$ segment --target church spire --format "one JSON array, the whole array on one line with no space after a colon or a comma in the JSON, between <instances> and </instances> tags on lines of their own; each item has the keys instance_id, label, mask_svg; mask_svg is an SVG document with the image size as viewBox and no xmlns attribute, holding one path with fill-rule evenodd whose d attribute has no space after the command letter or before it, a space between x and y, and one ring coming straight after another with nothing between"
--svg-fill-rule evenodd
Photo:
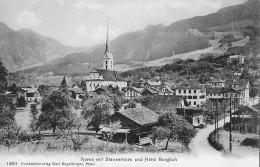
<instances>
[{"instance_id":1,"label":"church spire","mask_svg":"<svg viewBox=\"0 0 260 167\"><path fill-rule=\"evenodd\" d=\"M113 56L111 52L110 53L110 48L109 33L109 20L107 20L107 35L106 44L105 53L103 59L103 69L112 70L113 70Z\"/></svg>"},{"instance_id":2,"label":"church spire","mask_svg":"<svg viewBox=\"0 0 260 167\"><path fill-rule=\"evenodd\" d=\"M109 18L107 18L107 35L106 44L106 48L105 53L110 53L110 47L109 34Z\"/></svg>"}]
</instances>

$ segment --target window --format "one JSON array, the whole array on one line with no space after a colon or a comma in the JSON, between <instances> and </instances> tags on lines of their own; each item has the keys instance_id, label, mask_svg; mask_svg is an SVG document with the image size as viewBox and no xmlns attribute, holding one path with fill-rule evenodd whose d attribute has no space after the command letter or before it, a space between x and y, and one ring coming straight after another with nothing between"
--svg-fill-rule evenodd
<instances>
[{"instance_id":1,"label":"window","mask_svg":"<svg viewBox=\"0 0 260 167\"><path fill-rule=\"evenodd\" d=\"M194 105L196 105L196 102L194 102Z\"/></svg>"},{"instance_id":2,"label":"window","mask_svg":"<svg viewBox=\"0 0 260 167\"><path fill-rule=\"evenodd\" d=\"M199 97L201 98L199 99L204 99L206 97L203 95Z\"/></svg>"},{"instance_id":3,"label":"window","mask_svg":"<svg viewBox=\"0 0 260 167\"><path fill-rule=\"evenodd\" d=\"M193 96L193 99L197 99L197 96Z\"/></svg>"},{"instance_id":4,"label":"window","mask_svg":"<svg viewBox=\"0 0 260 167\"><path fill-rule=\"evenodd\" d=\"M179 90L179 93L181 93L181 90Z\"/></svg>"},{"instance_id":5,"label":"window","mask_svg":"<svg viewBox=\"0 0 260 167\"><path fill-rule=\"evenodd\" d=\"M188 99L192 99L192 96L188 96Z\"/></svg>"},{"instance_id":6,"label":"window","mask_svg":"<svg viewBox=\"0 0 260 167\"><path fill-rule=\"evenodd\" d=\"M191 90L189 90L189 93L191 93Z\"/></svg>"},{"instance_id":7,"label":"window","mask_svg":"<svg viewBox=\"0 0 260 167\"><path fill-rule=\"evenodd\" d=\"M186 90L184 90L184 93L186 93Z\"/></svg>"},{"instance_id":8,"label":"window","mask_svg":"<svg viewBox=\"0 0 260 167\"><path fill-rule=\"evenodd\" d=\"M194 93L196 93L196 90L194 90Z\"/></svg>"},{"instance_id":9,"label":"window","mask_svg":"<svg viewBox=\"0 0 260 167\"><path fill-rule=\"evenodd\" d=\"M225 97L228 97L228 94L225 94Z\"/></svg>"},{"instance_id":10,"label":"window","mask_svg":"<svg viewBox=\"0 0 260 167\"><path fill-rule=\"evenodd\" d=\"M188 102L190 106L191 104L190 100L189 102Z\"/></svg>"}]
</instances>

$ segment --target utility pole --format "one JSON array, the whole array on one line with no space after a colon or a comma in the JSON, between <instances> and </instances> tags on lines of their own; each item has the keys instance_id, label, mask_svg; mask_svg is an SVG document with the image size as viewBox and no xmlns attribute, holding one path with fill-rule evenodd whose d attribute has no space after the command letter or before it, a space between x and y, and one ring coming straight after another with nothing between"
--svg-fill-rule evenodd
<instances>
[{"instance_id":1,"label":"utility pole","mask_svg":"<svg viewBox=\"0 0 260 167\"><path fill-rule=\"evenodd\" d=\"M226 105L224 99L221 101L223 101L222 105L224 102L224 126L225 124L225 113ZM224 96L224 95L223 94L223 96Z\"/></svg>"},{"instance_id":2,"label":"utility pole","mask_svg":"<svg viewBox=\"0 0 260 167\"><path fill-rule=\"evenodd\" d=\"M230 153L232 153L232 135L231 130L232 132L232 100L230 96L230 139L229 137L230 143Z\"/></svg>"},{"instance_id":3,"label":"utility pole","mask_svg":"<svg viewBox=\"0 0 260 167\"><path fill-rule=\"evenodd\" d=\"M218 131L218 101L216 101L216 117L217 115L216 120L217 132L216 131L217 135L217 140L219 140Z\"/></svg>"}]
</instances>

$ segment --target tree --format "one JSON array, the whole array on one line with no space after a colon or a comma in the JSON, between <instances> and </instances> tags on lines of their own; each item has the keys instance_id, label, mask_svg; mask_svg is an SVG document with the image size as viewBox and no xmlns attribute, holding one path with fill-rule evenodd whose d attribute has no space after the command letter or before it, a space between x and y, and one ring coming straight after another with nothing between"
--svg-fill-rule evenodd
<instances>
[{"instance_id":1,"label":"tree","mask_svg":"<svg viewBox=\"0 0 260 167\"><path fill-rule=\"evenodd\" d=\"M167 149L169 141L177 141L181 143L187 148L189 144L194 137L196 133L196 131L190 123L186 120L180 116L175 114L172 112L169 112L165 113L159 117L159 127L157 127L153 128L151 135L152 139L165 140L166 138L166 144L165 149Z\"/></svg>"},{"instance_id":2,"label":"tree","mask_svg":"<svg viewBox=\"0 0 260 167\"><path fill-rule=\"evenodd\" d=\"M67 94L68 90L67 89L68 87L65 76L64 77L60 85L60 88L58 88L62 91L66 92Z\"/></svg>"},{"instance_id":3,"label":"tree","mask_svg":"<svg viewBox=\"0 0 260 167\"><path fill-rule=\"evenodd\" d=\"M14 115L15 117L16 109L16 108L12 101L12 99L6 96L2 95L0 95L0 128L1 128L13 123L15 120Z\"/></svg>"},{"instance_id":4,"label":"tree","mask_svg":"<svg viewBox=\"0 0 260 167\"><path fill-rule=\"evenodd\" d=\"M0 94L5 92L3 91L6 89L7 81L6 77L8 76L8 72L5 67L4 67L2 62L0 58Z\"/></svg>"},{"instance_id":5,"label":"tree","mask_svg":"<svg viewBox=\"0 0 260 167\"><path fill-rule=\"evenodd\" d=\"M106 118L114 113L113 108L113 102L110 97L107 96L102 94L102 95L95 96L93 99L90 99L84 103L84 108L82 113L84 118L87 119L91 118L91 122L90 122L89 126L93 126L96 132L100 131L99 130L99 127L102 121L102 120Z\"/></svg>"},{"instance_id":6,"label":"tree","mask_svg":"<svg viewBox=\"0 0 260 167\"><path fill-rule=\"evenodd\" d=\"M255 97L259 94L259 90L258 89L260 88L255 87L251 87L249 91L249 96L251 97Z\"/></svg>"},{"instance_id":7,"label":"tree","mask_svg":"<svg viewBox=\"0 0 260 167\"><path fill-rule=\"evenodd\" d=\"M30 107L31 115L32 113L33 117L36 117L37 113L38 113L37 106L36 104L31 104Z\"/></svg>"},{"instance_id":8,"label":"tree","mask_svg":"<svg viewBox=\"0 0 260 167\"><path fill-rule=\"evenodd\" d=\"M49 125L45 128L50 128L53 130L53 134L55 134L56 131L58 126L63 126L64 124L64 119L65 119L69 120L72 114L71 110L70 110L72 103L72 99L65 93L59 90L60 91L55 91L46 98L43 100L42 105L41 111L42 111L41 115L39 117L39 125L37 126L44 125Z\"/></svg>"},{"instance_id":9,"label":"tree","mask_svg":"<svg viewBox=\"0 0 260 167\"><path fill-rule=\"evenodd\" d=\"M0 144L4 145L8 147L8 149L18 141L18 135L20 128L16 126L14 115L15 117L16 108L17 107L13 104L12 99L4 95L1 95L0 93Z\"/></svg>"},{"instance_id":10,"label":"tree","mask_svg":"<svg viewBox=\"0 0 260 167\"><path fill-rule=\"evenodd\" d=\"M26 107L27 102L26 101L24 96L21 96L18 100L17 106L20 107Z\"/></svg>"}]
</instances>

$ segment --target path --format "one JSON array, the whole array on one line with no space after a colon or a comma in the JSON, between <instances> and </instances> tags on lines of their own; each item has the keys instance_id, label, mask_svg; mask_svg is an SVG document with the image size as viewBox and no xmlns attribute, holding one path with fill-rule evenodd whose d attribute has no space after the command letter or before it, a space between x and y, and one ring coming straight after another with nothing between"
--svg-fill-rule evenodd
<instances>
[{"instance_id":1,"label":"path","mask_svg":"<svg viewBox=\"0 0 260 167\"><path fill-rule=\"evenodd\" d=\"M210 133L214 130L215 126L214 124L212 125L207 125L207 127L203 129L199 129L199 131L195 137L190 145L191 149L191 153L198 156L203 155L219 155L219 156L223 153L215 149L208 143L208 139L207 139ZM223 119L218 122L219 127L222 127L224 124L224 119ZM226 117L225 120L227 122L229 122L230 118L228 117Z\"/></svg>"},{"instance_id":2,"label":"path","mask_svg":"<svg viewBox=\"0 0 260 167\"><path fill-rule=\"evenodd\" d=\"M30 104L27 104L27 107L22 109L23 110L17 110L17 113L15 114L15 118L17 125L21 127L21 130L24 130L29 131L29 126L32 119L32 116L30 112Z\"/></svg>"}]
</instances>

